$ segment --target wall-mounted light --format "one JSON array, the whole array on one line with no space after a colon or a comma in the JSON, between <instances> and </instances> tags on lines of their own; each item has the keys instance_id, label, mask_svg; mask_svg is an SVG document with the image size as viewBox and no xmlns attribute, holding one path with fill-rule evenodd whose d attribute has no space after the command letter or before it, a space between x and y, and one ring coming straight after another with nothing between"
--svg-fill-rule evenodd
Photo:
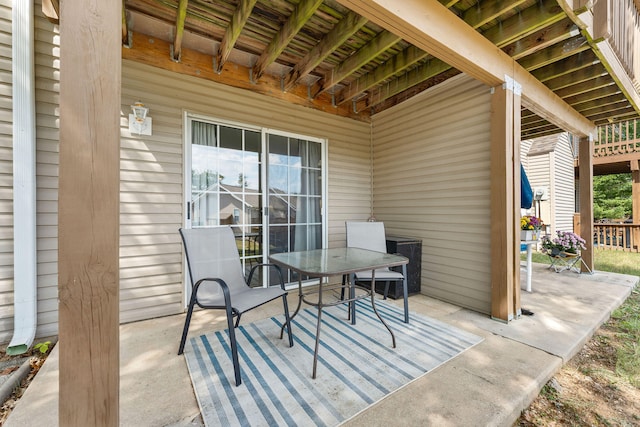
<instances>
[{"instance_id":1,"label":"wall-mounted light","mask_svg":"<svg viewBox=\"0 0 640 427\"><path fill-rule=\"evenodd\" d=\"M147 116L149 110L141 101L136 101L131 107L133 113L129 115L129 130L131 133L135 132L139 135L152 135L152 118Z\"/></svg>"}]
</instances>

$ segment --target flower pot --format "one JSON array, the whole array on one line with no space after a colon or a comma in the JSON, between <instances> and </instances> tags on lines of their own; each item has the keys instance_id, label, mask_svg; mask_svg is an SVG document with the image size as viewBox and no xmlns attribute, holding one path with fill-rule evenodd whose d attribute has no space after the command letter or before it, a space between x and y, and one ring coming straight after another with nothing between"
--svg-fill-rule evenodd
<instances>
[{"instance_id":1,"label":"flower pot","mask_svg":"<svg viewBox=\"0 0 640 427\"><path fill-rule=\"evenodd\" d=\"M540 230L521 230L521 238L520 236L521 241L525 241L538 240L540 236Z\"/></svg>"}]
</instances>

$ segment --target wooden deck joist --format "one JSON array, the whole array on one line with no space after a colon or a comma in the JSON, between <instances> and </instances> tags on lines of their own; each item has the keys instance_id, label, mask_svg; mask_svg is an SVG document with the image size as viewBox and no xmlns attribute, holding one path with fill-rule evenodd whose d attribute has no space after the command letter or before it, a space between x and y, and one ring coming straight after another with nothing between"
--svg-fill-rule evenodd
<instances>
[{"instance_id":1,"label":"wooden deck joist","mask_svg":"<svg viewBox=\"0 0 640 427\"><path fill-rule=\"evenodd\" d=\"M512 76L522 87L522 101L523 105L550 122L561 128L581 136L595 134L595 125L577 112L502 51L497 49L495 45L469 26L460 25L462 21L436 0L409 0L399 3L386 0L337 0L343 5L353 10L407 41L439 58L443 61L481 81L491 87L504 83L506 76Z\"/></svg>"}]
</instances>

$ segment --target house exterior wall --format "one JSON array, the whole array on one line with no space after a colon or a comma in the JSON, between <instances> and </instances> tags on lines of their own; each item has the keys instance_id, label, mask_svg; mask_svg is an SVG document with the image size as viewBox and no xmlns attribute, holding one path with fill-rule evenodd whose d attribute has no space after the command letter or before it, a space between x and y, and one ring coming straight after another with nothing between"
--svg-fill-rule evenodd
<instances>
[{"instance_id":1,"label":"house exterior wall","mask_svg":"<svg viewBox=\"0 0 640 427\"><path fill-rule=\"evenodd\" d=\"M12 28L12 11L11 0L0 0L0 331L5 324L13 323L13 206L12 202L13 186L12 138L13 132L12 125L13 121L12 92L12 67L11 58L12 40L11 36Z\"/></svg>"},{"instance_id":2,"label":"house exterior wall","mask_svg":"<svg viewBox=\"0 0 640 427\"><path fill-rule=\"evenodd\" d=\"M545 224L551 226L551 233L555 228L555 220L552 216L552 178L553 174L552 157L550 152L547 153L528 157L525 169L532 188L533 189L544 187L548 188L549 199L540 201L540 217Z\"/></svg>"},{"instance_id":3,"label":"house exterior wall","mask_svg":"<svg viewBox=\"0 0 640 427\"><path fill-rule=\"evenodd\" d=\"M558 136L559 139L554 152L554 169L553 173L554 179L553 195L554 199L554 217L556 230L569 231L573 231L573 219L575 211L575 196L574 159L570 142L570 135L567 133L563 133Z\"/></svg>"},{"instance_id":4,"label":"house exterior wall","mask_svg":"<svg viewBox=\"0 0 640 427\"><path fill-rule=\"evenodd\" d=\"M40 5L36 2L34 9L36 14L35 25L36 143L36 185L37 289L37 325L36 336L49 336L57 334L58 302L57 258L58 254L57 228L58 192L59 128L59 38L58 27L53 25L42 16Z\"/></svg>"},{"instance_id":5,"label":"house exterior wall","mask_svg":"<svg viewBox=\"0 0 640 427\"><path fill-rule=\"evenodd\" d=\"M344 222L350 219L366 219L370 215L371 193L370 149L370 124L326 114L242 90L166 71L130 61L123 61L121 172L121 321L128 321L160 315L181 312L183 307L182 264L182 251L177 230L183 223L183 113L187 111L223 120L297 133L309 136L328 139L328 227L330 247L345 245ZM126 117L133 102L139 99L150 109L149 115L153 120L153 135L148 137L129 134Z\"/></svg>"},{"instance_id":6,"label":"house exterior wall","mask_svg":"<svg viewBox=\"0 0 640 427\"><path fill-rule=\"evenodd\" d=\"M525 168L532 187L547 187L550 199L541 201L540 208L540 216L545 224L550 225L549 231L553 236L557 230L568 231L573 231L573 218L575 210L575 199L573 157L570 141L570 136L567 132L541 138L553 141L553 150L539 154L526 156ZM533 140L523 141L523 147L531 147Z\"/></svg>"},{"instance_id":7,"label":"house exterior wall","mask_svg":"<svg viewBox=\"0 0 640 427\"><path fill-rule=\"evenodd\" d=\"M423 244L421 293L484 313L489 313L491 308L490 251L490 94L489 88L462 74L407 101L374 116L373 125L374 214L377 220L384 221L387 235L420 238Z\"/></svg>"},{"instance_id":8,"label":"house exterior wall","mask_svg":"<svg viewBox=\"0 0 640 427\"><path fill-rule=\"evenodd\" d=\"M328 219L328 245L332 247L345 245L345 220L365 220L371 215L371 124L320 112L243 90L173 73L130 61L123 61L121 124L120 195L120 322L126 322L183 312L183 258L178 229L183 223L183 124L185 111L209 116L213 118L328 139L328 193L325 213ZM57 224L59 128L59 38L57 27L43 18L40 6L36 5L36 43L37 207L38 317L37 338L57 334ZM9 0L0 0L0 47L3 59L0 63L0 204L0 295L0 342L8 342L13 334L13 283L11 73L11 13ZM139 136L128 131L128 116L131 104L139 99L150 109L149 116L153 118L153 136Z\"/></svg>"}]
</instances>

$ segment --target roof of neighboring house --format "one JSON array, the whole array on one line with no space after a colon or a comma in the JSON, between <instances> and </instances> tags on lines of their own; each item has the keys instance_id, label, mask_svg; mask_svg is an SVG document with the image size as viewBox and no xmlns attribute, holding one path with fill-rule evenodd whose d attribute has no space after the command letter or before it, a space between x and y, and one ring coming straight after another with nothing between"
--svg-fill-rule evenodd
<instances>
[{"instance_id":1,"label":"roof of neighboring house","mask_svg":"<svg viewBox=\"0 0 640 427\"><path fill-rule=\"evenodd\" d=\"M533 156L545 154L554 151L559 140L561 134L552 135L536 138L533 142L527 154L529 156Z\"/></svg>"}]
</instances>

